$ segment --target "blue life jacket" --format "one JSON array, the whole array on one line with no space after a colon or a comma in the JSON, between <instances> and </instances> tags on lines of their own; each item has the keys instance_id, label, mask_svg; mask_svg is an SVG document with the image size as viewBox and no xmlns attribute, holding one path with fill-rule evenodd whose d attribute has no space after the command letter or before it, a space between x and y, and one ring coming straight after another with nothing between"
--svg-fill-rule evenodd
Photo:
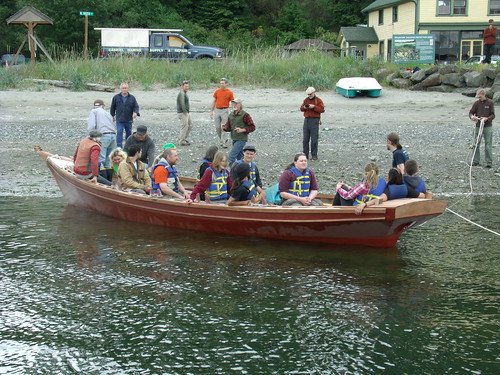
<instances>
[{"instance_id":1,"label":"blue life jacket","mask_svg":"<svg viewBox=\"0 0 500 375\"><path fill-rule=\"evenodd\" d=\"M376 187L372 187L368 193L369 194L363 195L358 195L355 199L353 205L353 206L358 205L361 203L370 201L370 200L378 198L383 194L385 190L387 185L385 179L381 177L379 177Z\"/></svg>"},{"instance_id":2,"label":"blue life jacket","mask_svg":"<svg viewBox=\"0 0 500 375\"><path fill-rule=\"evenodd\" d=\"M226 169L223 169L221 173L215 170L211 167L208 168L212 170L212 181L206 193L211 201L215 200L228 199L228 192L227 179L228 177Z\"/></svg>"},{"instance_id":3,"label":"blue life jacket","mask_svg":"<svg viewBox=\"0 0 500 375\"><path fill-rule=\"evenodd\" d=\"M424 193L425 189L425 182L421 177L419 185L416 187L414 187L415 190L420 193ZM412 186L406 181L407 180L403 178L404 183L408 186Z\"/></svg>"},{"instance_id":4,"label":"blue life jacket","mask_svg":"<svg viewBox=\"0 0 500 375\"><path fill-rule=\"evenodd\" d=\"M247 181L243 181L242 186L244 186L248 191L248 195L247 200L249 200L253 197L258 195L258 193L256 187L256 186L253 180L245 180Z\"/></svg>"},{"instance_id":5,"label":"blue life jacket","mask_svg":"<svg viewBox=\"0 0 500 375\"><path fill-rule=\"evenodd\" d=\"M256 164L252 162L248 163L247 163L250 167L250 178L255 181L256 177ZM244 162L241 158L240 160L236 160L233 166L237 163L239 164Z\"/></svg>"},{"instance_id":6,"label":"blue life jacket","mask_svg":"<svg viewBox=\"0 0 500 375\"><path fill-rule=\"evenodd\" d=\"M406 185L405 184L397 185L393 184L391 185L387 185L387 186L389 190L389 198L390 200L402 198L406 198L408 195L408 189Z\"/></svg>"},{"instance_id":7,"label":"blue life jacket","mask_svg":"<svg viewBox=\"0 0 500 375\"><path fill-rule=\"evenodd\" d=\"M296 167L291 167L290 170L294 173L296 177L296 181L291 181L289 187L288 192L296 196L303 197L308 197L310 192L311 181L309 169L307 167L303 175Z\"/></svg>"},{"instance_id":8,"label":"blue life jacket","mask_svg":"<svg viewBox=\"0 0 500 375\"><path fill-rule=\"evenodd\" d=\"M152 184L152 189L153 193L161 193L161 189L159 184L155 182L154 173L158 166L162 166L166 169L168 173L167 184L171 189L177 193L179 192L178 185L178 174L177 170L175 166L171 166L165 162L161 161L156 165L152 168L151 174Z\"/></svg>"}]
</instances>

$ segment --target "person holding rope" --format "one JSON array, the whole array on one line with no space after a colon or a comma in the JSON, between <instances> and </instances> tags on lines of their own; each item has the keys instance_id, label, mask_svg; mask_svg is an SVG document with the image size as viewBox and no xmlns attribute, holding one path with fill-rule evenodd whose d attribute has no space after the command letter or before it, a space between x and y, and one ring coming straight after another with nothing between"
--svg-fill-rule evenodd
<instances>
[{"instance_id":1,"label":"person holding rope","mask_svg":"<svg viewBox=\"0 0 500 375\"><path fill-rule=\"evenodd\" d=\"M469 118L474 121L476 126L474 136L474 142L475 146L472 166L478 166L480 161L480 148L481 138L484 137L485 153L485 159L486 163L485 168L492 168L492 137L493 133L492 126L492 121L495 117L493 101L487 97L485 89L479 88L476 93L476 97L478 100L473 104L471 109L469 112Z\"/></svg>"}]
</instances>

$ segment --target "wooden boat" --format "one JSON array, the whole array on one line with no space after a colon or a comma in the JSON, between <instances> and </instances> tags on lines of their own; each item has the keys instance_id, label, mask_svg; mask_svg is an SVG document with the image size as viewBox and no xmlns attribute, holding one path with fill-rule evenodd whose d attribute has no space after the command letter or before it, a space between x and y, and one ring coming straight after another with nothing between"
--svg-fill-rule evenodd
<instances>
[{"instance_id":1,"label":"wooden boat","mask_svg":"<svg viewBox=\"0 0 500 375\"><path fill-rule=\"evenodd\" d=\"M70 204L123 220L197 231L284 240L318 242L336 244L355 244L379 247L389 247L394 246L402 232L443 213L447 205L447 201L424 199L402 199L385 202L377 206L366 208L362 215L356 216L352 207L333 207L329 205L317 207L249 206L230 207L222 204L193 203L189 204L178 200L148 196L130 192L120 191L107 186L76 178L72 171L73 164L71 159L59 157L38 149L39 156L46 162L56 181L64 197ZM332 202L332 196L322 196ZM186 179L187 184L193 179Z\"/></svg>"},{"instance_id":2,"label":"wooden boat","mask_svg":"<svg viewBox=\"0 0 500 375\"><path fill-rule=\"evenodd\" d=\"M336 84L336 88L337 92L346 97L351 98L357 95L366 95L370 97L379 97L381 92L382 88L376 79L371 77L352 77L348 78L343 78L339 80Z\"/></svg>"}]
</instances>

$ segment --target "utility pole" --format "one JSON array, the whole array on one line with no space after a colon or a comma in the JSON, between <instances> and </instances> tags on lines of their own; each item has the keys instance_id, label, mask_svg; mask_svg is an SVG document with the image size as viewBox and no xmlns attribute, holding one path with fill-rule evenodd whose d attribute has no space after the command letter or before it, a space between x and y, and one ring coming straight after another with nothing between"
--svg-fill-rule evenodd
<instances>
[{"instance_id":1,"label":"utility pole","mask_svg":"<svg viewBox=\"0 0 500 375\"><path fill-rule=\"evenodd\" d=\"M93 16L95 14L92 12L80 11L80 15L83 16L85 16L85 22L84 41L84 58L87 59L88 49L88 18L89 16Z\"/></svg>"}]
</instances>

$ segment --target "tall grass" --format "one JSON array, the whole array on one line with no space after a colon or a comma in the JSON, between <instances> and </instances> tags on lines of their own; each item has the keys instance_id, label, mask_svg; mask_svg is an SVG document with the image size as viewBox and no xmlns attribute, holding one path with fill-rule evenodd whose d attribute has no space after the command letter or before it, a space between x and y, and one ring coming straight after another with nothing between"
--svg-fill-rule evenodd
<instances>
[{"instance_id":1,"label":"tall grass","mask_svg":"<svg viewBox=\"0 0 500 375\"><path fill-rule=\"evenodd\" d=\"M128 82L147 90L159 84L166 87L176 87L184 80L189 80L194 87L211 87L222 77L227 77L233 85L244 87L280 87L290 89L303 89L311 85L320 90L333 89L339 78L351 76L374 76L376 71L381 68L386 68L392 71L400 70L400 66L385 63L377 59L340 58L321 52L313 50L292 53L284 52L280 46L256 49L242 48L230 51L224 60L216 61L205 59L201 60L174 62L135 57L119 57L107 59L86 59L75 53L57 50L55 65L46 60L20 68L4 70L0 76L0 88L21 87L23 78L36 78L69 81L74 90L82 90L86 82L117 86L122 82Z\"/></svg>"}]
</instances>

